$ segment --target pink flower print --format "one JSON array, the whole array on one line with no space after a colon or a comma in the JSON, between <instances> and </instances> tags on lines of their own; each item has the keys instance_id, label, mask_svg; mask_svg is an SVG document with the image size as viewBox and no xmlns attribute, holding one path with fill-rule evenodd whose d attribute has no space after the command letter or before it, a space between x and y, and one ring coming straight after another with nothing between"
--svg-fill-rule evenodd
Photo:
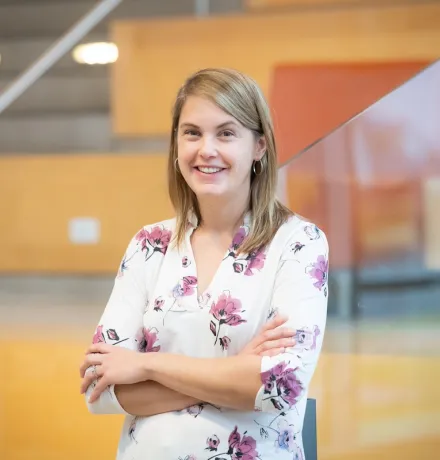
<instances>
[{"instance_id":1,"label":"pink flower print","mask_svg":"<svg viewBox=\"0 0 440 460\"><path fill-rule=\"evenodd\" d=\"M153 248L153 250L165 254L168 248L171 238L171 231L164 229L159 226L154 226L150 232L146 232L146 237L149 243Z\"/></svg>"},{"instance_id":2,"label":"pink flower print","mask_svg":"<svg viewBox=\"0 0 440 460\"><path fill-rule=\"evenodd\" d=\"M319 255L316 262L310 265L306 268L306 272L315 280L314 286L321 291L326 284L328 279L328 261L323 255Z\"/></svg>"},{"instance_id":3,"label":"pink flower print","mask_svg":"<svg viewBox=\"0 0 440 460\"><path fill-rule=\"evenodd\" d=\"M246 227L243 226L242 225L236 233L233 239L230 247L229 250L230 255L235 257L235 254L239 247L241 246L247 235Z\"/></svg>"},{"instance_id":4,"label":"pink flower print","mask_svg":"<svg viewBox=\"0 0 440 460\"><path fill-rule=\"evenodd\" d=\"M244 268L244 266L243 264L238 262L234 262L233 264L233 268L235 273L239 273L243 272Z\"/></svg>"},{"instance_id":5,"label":"pink flower print","mask_svg":"<svg viewBox=\"0 0 440 460\"><path fill-rule=\"evenodd\" d=\"M306 234L309 238L311 240L315 240L320 238L320 232L317 226L312 224L305 226L304 230Z\"/></svg>"},{"instance_id":6,"label":"pink flower print","mask_svg":"<svg viewBox=\"0 0 440 460\"><path fill-rule=\"evenodd\" d=\"M261 249L257 251L250 254L248 258L249 261L246 269L244 273L245 276L250 276L254 275L254 270L260 270L264 267L264 263L266 258L266 256L263 249Z\"/></svg>"},{"instance_id":7,"label":"pink flower print","mask_svg":"<svg viewBox=\"0 0 440 460\"><path fill-rule=\"evenodd\" d=\"M224 293L220 295L217 303L213 303L210 312L219 323L220 325L227 324L231 326L235 326L240 324L243 322L247 322L238 314L242 312L242 308L240 300L232 298L230 294Z\"/></svg>"},{"instance_id":8,"label":"pink flower print","mask_svg":"<svg viewBox=\"0 0 440 460\"><path fill-rule=\"evenodd\" d=\"M316 348L317 337L320 335L320 330L318 326L314 324L313 333L309 328L305 328L297 330L295 336L298 345L302 348L310 350L315 350Z\"/></svg>"},{"instance_id":9,"label":"pink flower print","mask_svg":"<svg viewBox=\"0 0 440 460\"><path fill-rule=\"evenodd\" d=\"M157 345L158 337L157 339L158 334L158 330L155 328L151 328L147 329L143 326L138 332L136 336L136 341L138 345L138 351L143 353L154 352L160 352L160 345Z\"/></svg>"},{"instance_id":10,"label":"pink flower print","mask_svg":"<svg viewBox=\"0 0 440 460\"><path fill-rule=\"evenodd\" d=\"M176 298L185 296L189 296L193 294L194 294L196 286L197 286L197 278L193 276L187 276L182 279L181 282L176 285L173 289L173 297Z\"/></svg>"},{"instance_id":11,"label":"pink flower print","mask_svg":"<svg viewBox=\"0 0 440 460\"><path fill-rule=\"evenodd\" d=\"M296 403L299 396L303 390L301 383L294 372L298 369L287 368L287 363L283 362L278 364L269 370L261 373L261 380L264 387L264 393L271 395L264 399L270 399L272 403L277 410L283 409L283 402L287 403L290 409Z\"/></svg>"},{"instance_id":12,"label":"pink flower print","mask_svg":"<svg viewBox=\"0 0 440 460\"><path fill-rule=\"evenodd\" d=\"M215 435L213 435L207 439L207 446L206 450L213 451L217 451L220 442L219 438Z\"/></svg>"},{"instance_id":13,"label":"pink flower print","mask_svg":"<svg viewBox=\"0 0 440 460\"><path fill-rule=\"evenodd\" d=\"M228 350L231 340L229 337L225 336L221 338L220 339L220 344L223 350Z\"/></svg>"},{"instance_id":14,"label":"pink flower print","mask_svg":"<svg viewBox=\"0 0 440 460\"><path fill-rule=\"evenodd\" d=\"M193 416L195 418L203 411L204 407L204 405L202 404L198 404L188 407L186 410L188 414Z\"/></svg>"},{"instance_id":15,"label":"pink flower print","mask_svg":"<svg viewBox=\"0 0 440 460\"><path fill-rule=\"evenodd\" d=\"M295 374L296 369L288 368L283 374L277 383L278 391L282 399L288 404L290 409L294 405L295 405L299 396L302 392L303 388L300 381L297 378Z\"/></svg>"},{"instance_id":16,"label":"pink flower print","mask_svg":"<svg viewBox=\"0 0 440 460\"><path fill-rule=\"evenodd\" d=\"M228 441L229 447L228 453L231 457L232 460L254 460L258 457L258 453L256 450L256 443L255 439L250 436L247 436L245 431L242 439L237 427L234 430L229 437Z\"/></svg>"},{"instance_id":17,"label":"pink flower print","mask_svg":"<svg viewBox=\"0 0 440 460\"><path fill-rule=\"evenodd\" d=\"M179 459L177 460L197 460L196 456L192 455L188 455L183 458L179 456Z\"/></svg>"},{"instance_id":18,"label":"pink flower print","mask_svg":"<svg viewBox=\"0 0 440 460\"><path fill-rule=\"evenodd\" d=\"M218 323L218 324L211 320L210 327L211 332L216 336L214 344L216 344L219 336L222 325L226 324L230 326L236 326L247 321L238 314L243 312L240 300L232 298L229 293L222 293L217 302L212 304L210 311L210 313ZM228 347L230 342L227 342Z\"/></svg>"},{"instance_id":19,"label":"pink flower print","mask_svg":"<svg viewBox=\"0 0 440 460\"><path fill-rule=\"evenodd\" d=\"M185 255L182 259L182 266L183 268L187 268L190 264L190 261L188 257L186 256Z\"/></svg>"},{"instance_id":20,"label":"pink flower print","mask_svg":"<svg viewBox=\"0 0 440 460\"><path fill-rule=\"evenodd\" d=\"M105 342L105 340L103 332L103 325L99 325L97 328L95 333L93 337L93 344L102 343L100 342Z\"/></svg>"},{"instance_id":21,"label":"pink flower print","mask_svg":"<svg viewBox=\"0 0 440 460\"><path fill-rule=\"evenodd\" d=\"M267 371L261 373L261 380L265 388L265 393L270 394L273 390L275 386L276 382L280 377L286 368L286 365L283 361Z\"/></svg>"},{"instance_id":22,"label":"pink flower print","mask_svg":"<svg viewBox=\"0 0 440 460\"><path fill-rule=\"evenodd\" d=\"M160 226L155 226L149 231L145 229L145 228L139 231L135 238L141 243L141 250L146 252L146 261L155 252L159 252L164 255L166 252L171 239L171 231L164 228ZM148 256L149 248L152 248L152 253Z\"/></svg>"},{"instance_id":23,"label":"pink flower print","mask_svg":"<svg viewBox=\"0 0 440 460\"><path fill-rule=\"evenodd\" d=\"M183 278L182 282L183 288L183 295L186 296L192 295L195 291L195 287L197 286L197 278L194 276L188 276Z\"/></svg>"},{"instance_id":24,"label":"pink flower print","mask_svg":"<svg viewBox=\"0 0 440 460\"><path fill-rule=\"evenodd\" d=\"M107 331L107 335L109 339L110 340L114 341L118 341L119 339L119 337L115 329L108 329Z\"/></svg>"},{"instance_id":25,"label":"pink flower print","mask_svg":"<svg viewBox=\"0 0 440 460\"><path fill-rule=\"evenodd\" d=\"M159 312L161 312L165 301L162 297L158 297L154 302L154 311Z\"/></svg>"},{"instance_id":26,"label":"pink flower print","mask_svg":"<svg viewBox=\"0 0 440 460\"><path fill-rule=\"evenodd\" d=\"M255 271L260 270L264 267L266 256L264 249L260 249L252 252L244 258L236 259L233 265L233 269L235 273L240 273L244 272L244 276L251 276L255 274Z\"/></svg>"},{"instance_id":27,"label":"pink flower print","mask_svg":"<svg viewBox=\"0 0 440 460\"><path fill-rule=\"evenodd\" d=\"M278 423L278 427L279 433L278 438L275 443L277 448L282 448L280 449L287 450L290 454L296 450L296 446L295 441L296 437L293 429L293 425L289 425L286 419L281 419Z\"/></svg>"}]
</instances>

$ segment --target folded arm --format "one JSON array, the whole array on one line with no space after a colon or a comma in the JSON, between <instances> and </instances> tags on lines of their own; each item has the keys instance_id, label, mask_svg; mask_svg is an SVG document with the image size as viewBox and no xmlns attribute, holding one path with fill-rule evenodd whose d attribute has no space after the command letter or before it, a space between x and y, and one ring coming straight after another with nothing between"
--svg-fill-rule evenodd
<instances>
[{"instance_id":1,"label":"folded arm","mask_svg":"<svg viewBox=\"0 0 440 460\"><path fill-rule=\"evenodd\" d=\"M315 228L311 230L301 225L298 231L293 235L291 243L283 255L277 275L271 305L273 311L288 316L287 326L296 331L297 345L273 357L245 356L206 359L186 357L160 353L145 356L146 375L153 380L173 390L210 403L239 410L253 410L276 413L294 408L297 403L307 395L309 384L314 372L321 349L326 320L327 308L328 247L325 234Z\"/></svg>"},{"instance_id":2,"label":"folded arm","mask_svg":"<svg viewBox=\"0 0 440 460\"><path fill-rule=\"evenodd\" d=\"M144 228L133 237L127 248L122 261L108 302L96 329L93 339L94 344L105 343L117 347L121 347L140 352L148 351L145 339L145 331L143 327L143 319L148 297L147 287L145 281L147 277L147 270L155 271L155 265L163 255L159 252L154 252L149 245L148 232L155 229ZM94 414L126 414L147 416L174 410L180 410L199 402L194 398L184 395L151 381L130 385L123 385L109 386L94 403L89 402L90 397L98 381L94 380L85 393L86 403L89 411ZM167 229L161 229L163 237L167 236ZM147 345L155 350L154 343ZM93 368L88 368L87 373L91 372Z\"/></svg>"}]
</instances>

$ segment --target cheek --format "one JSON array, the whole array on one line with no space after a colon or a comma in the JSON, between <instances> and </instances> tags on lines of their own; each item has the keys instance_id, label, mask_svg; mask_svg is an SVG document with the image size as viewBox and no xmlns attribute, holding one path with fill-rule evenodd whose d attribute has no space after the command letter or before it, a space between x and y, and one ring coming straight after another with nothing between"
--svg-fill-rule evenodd
<instances>
[{"instance_id":1,"label":"cheek","mask_svg":"<svg viewBox=\"0 0 440 460\"><path fill-rule=\"evenodd\" d=\"M179 164L180 164L182 168L187 168L189 167L189 163L194 160L194 158L196 150L195 146L190 144L186 142L182 142L178 144L178 154Z\"/></svg>"}]
</instances>

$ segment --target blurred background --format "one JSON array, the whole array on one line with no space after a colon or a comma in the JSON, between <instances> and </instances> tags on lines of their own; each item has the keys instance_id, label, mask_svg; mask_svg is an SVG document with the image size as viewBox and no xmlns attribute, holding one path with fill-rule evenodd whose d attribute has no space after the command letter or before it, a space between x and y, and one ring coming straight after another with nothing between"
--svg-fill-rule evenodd
<instances>
[{"instance_id":1,"label":"blurred background","mask_svg":"<svg viewBox=\"0 0 440 460\"><path fill-rule=\"evenodd\" d=\"M315 221L327 233L331 247L329 313L323 352L309 396L317 399L319 460L428 460L440 458L440 149L440 13L440 1L363 0L0 0L0 373L0 460L114 459L122 419L118 415L96 418L88 413L79 391L78 366L107 300L127 242L141 226L173 216L166 189L166 162L172 100L188 74L206 66L232 66L253 76L263 88L272 108L279 144L280 197L292 210Z\"/></svg>"}]
</instances>

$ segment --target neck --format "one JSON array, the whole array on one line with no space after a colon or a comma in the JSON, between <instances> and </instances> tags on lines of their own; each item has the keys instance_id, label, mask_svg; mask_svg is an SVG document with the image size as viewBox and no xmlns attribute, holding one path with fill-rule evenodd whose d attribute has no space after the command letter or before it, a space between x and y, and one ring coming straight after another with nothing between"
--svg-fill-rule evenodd
<instances>
[{"instance_id":1,"label":"neck","mask_svg":"<svg viewBox=\"0 0 440 460\"><path fill-rule=\"evenodd\" d=\"M236 234L235 233L238 227L242 224L243 218L248 208L248 203L249 197L245 195L244 198L221 200L222 199L211 199L199 200L199 206L202 219L200 228L207 232Z\"/></svg>"}]
</instances>

